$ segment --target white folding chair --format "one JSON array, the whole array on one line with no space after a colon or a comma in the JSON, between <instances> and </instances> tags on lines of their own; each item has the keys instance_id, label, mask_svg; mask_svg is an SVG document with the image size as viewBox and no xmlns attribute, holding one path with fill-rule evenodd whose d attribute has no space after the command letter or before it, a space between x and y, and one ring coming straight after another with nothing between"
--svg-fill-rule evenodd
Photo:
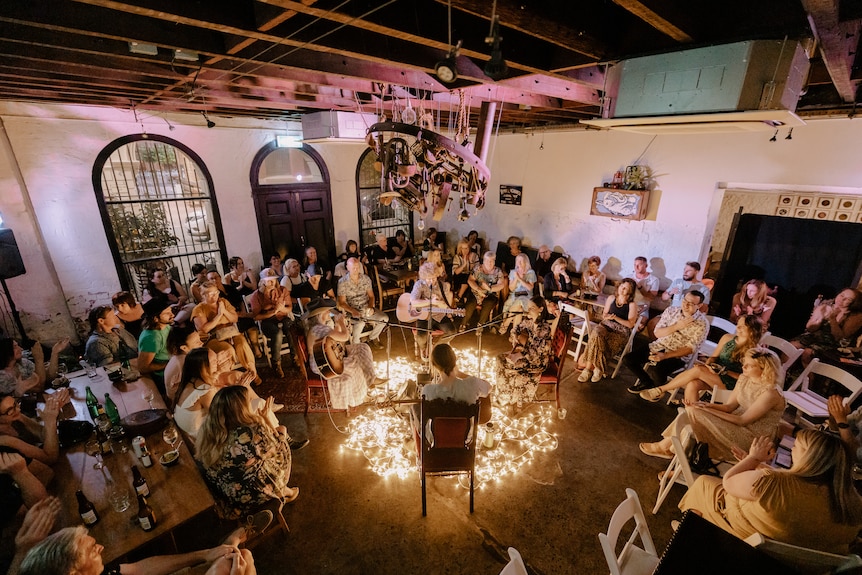
<instances>
[{"instance_id":1,"label":"white folding chair","mask_svg":"<svg viewBox=\"0 0 862 575\"><path fill-rule=\"evenodd\" d=\"M725 319L720 317L707 315L706 317L709 323L711 332L713 327L729 334L736 334L736 325ZM723 334L721 334L714 341L707 338L701 345L698 351L698 353L711 356L715 350L719 341Z\"/></svg>"},{"instance_id":2,"label":"white folding chair","mask_svg":"<svg viewBox=\"0 0 862 575\"><path fill-rule=\"evenodd\" d=\"M643 316L638 316L635 325L632 329L626 344L616 359L616 364L611 379L615 379L623 364L623 359L632 349L634 339L640 331L641 327L645 320Z\"/></svg>"},{"instance_id":3,"label":"white folding chair","mask_svg":"<svg viewBox=\"0 0 862 575\"><path fill-rule=\"evenodd\" d=\"M745 539L745 542L793 569L795 573L802 575L820 575L825 573L836 574L850 572L858 573L862 563L862 558L855 554L839 555L785 543L767 538L759 533L755 533Z\"/></svg>"},{"instance_id":4,"label":"white folding chair","mask_svg":"<svg viewBox=\"0 0 862 575\"><path fill-rule=\"evenodd\" d=\"M801 355L803 350L794 346L788 341L768 333L760 339L760 345L777 351L780 357L784 357L781 366L786 378L789 369Z\"/></svg>"},{"instance_id":5,"label":"white folding chair","mask_svg":"<svg viewBox=\"0 0 862 575\"><path fill-rule=\"evenodd\" d=\"M809 427L816 427L820 421L810 421L801 416L803 414L815 419L822 419L828 417L827 398L823 397L810 388L810 375L817 374L832 380L849 390L850 394L844 400L844 404L852 404L862 392L862 382L851 374L837 367L821 362L816 358L811 361L807 367L784 394L786 402L797 409L796 423Z\"/></svg>"},{"instance_id":6,"label":"white folding chair","mask_svg":"<svg viewBox=\"0 0 862 575\"><path fill-rule=\"evenodd\" d=\"M656 514L675 483L688 487L692 485L697 476L692 470L689 464L688 457L689 445L696 439L685 408L679 408L677 417L673 423L671 438L674 455L660 479L656 502L651 513Z\"/></svg>"},{"instance_id":7,"label":"white folding chair","mask_svg":"<svg viewBox=\"0 0 862 575\"><path fill-rule=\"evenodd\" d=\"M659 560L637 493L633 489L627 488L626 493L627 497L615 510L609 523L607 534L599 533L598 535L611 575L650 575L658 564ZM634 529L618 555L615 552L620 534L624 526L633 518L635 522ZM643 548L638 547L635 543L639 536Z\"/></svg>"},{"instance_id":8,"label":"white folding chair","mask_svg":"<svg viewBox=\"0 0 862 575\"><path fill-rule=\"evenodd\" d=\"M716 385L712 389L710 402L714 404L724 404L728 402L733 391L728 389L723 389Z\"/></svg>"},{"instance_id":9,"label":"white folding chair","mask_svg":"<svg viewBox=\"0 0 862 575\"><path fill-rule=\"evenodd\" d=\"M589 318L588 312L569 303L565 302L560 302L559 306L561 311L564 311L570 314L570 323L573 327L572 341L577 338L576 350L573 353L570 349L568 353L576 359L580 356L581 350L589 336L593 325Z\"/></svg>"},{"instance_id":10,"label":"white folding chair","mask_svg":"<svg viewBox=\"0 0 862 575\"><path fill-rule=\"evenodd\" d=\"M509 546L508 552L510 560L507 564L501 571L499 575L528 575L526 567L520 554L515 548Z\"/></svg>"}]
</instances>

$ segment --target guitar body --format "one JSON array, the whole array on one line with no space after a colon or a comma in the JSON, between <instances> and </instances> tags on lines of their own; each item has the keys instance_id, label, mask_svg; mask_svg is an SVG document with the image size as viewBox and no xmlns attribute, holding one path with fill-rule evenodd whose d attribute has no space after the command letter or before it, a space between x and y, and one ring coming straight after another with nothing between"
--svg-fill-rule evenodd
<instances>
[{"instance_id":1,"label":"guitar body","mask_svg":"<svg viewBox=\"0 0 862 575\"><path fill-rule=\"evenodd\" d=\"M345 354L345 350L342 342L337 341L328 336L318 340L314 344L312 352L321 377L328 379L342 375L344 368L343 358Z\"/></svg>"},{"instance_id":2,"label":"guitar body","mask_svg":"<svg viewBox=\"0 0 862 575\"><path fill-rule=\"evenodd\" d=\"M411 293L405 293L399 296L396 308L396 316L399 321L403 323L411 323L428 319L430 313L442 313L455 316L464 316L466 311L462 308L455 308L427 307L416 310L412 309L411 304Z\"/></svg>"}]
</instances>

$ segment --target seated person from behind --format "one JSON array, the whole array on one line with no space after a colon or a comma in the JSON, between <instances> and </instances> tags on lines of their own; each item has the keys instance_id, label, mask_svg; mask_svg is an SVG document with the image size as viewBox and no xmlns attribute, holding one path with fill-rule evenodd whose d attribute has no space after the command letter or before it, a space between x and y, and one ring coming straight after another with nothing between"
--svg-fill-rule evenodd
<instances>
[{"instance_id":1,"label":"seated person from behind","mask_svg":"<svg viewBox=\"0 0 862 575\"><path fill-rule=\"evenodd\" d=\"M482 379L468 375L457 368L457 359L454 351L448 343L440 343L434 346L431 355L431 365L442 376L437 383L424 385L422 389L422 397L427 400L444 399L450 399L469 404L474 404L482 398L489 398L491 387L490 383Z\"/></svg>"},{"instance_id":2,"label":"seated person from behind","mask_svg":"<svg viewBox=\"0 0 862 575\"><path fill-rule=\"evenodd\" d=\"M550 361L552 349L552 338L550 320L551 316L542 297L534 296L530 302L525 319L513 329L509 338L513 348L509 353L501 354L497 357L497 380L495 392L497 401L502 405L515 404L519 407L525 402L533 401L542 374L547 368Z\"/></svg>"},{"instance_id":3,"label":"seated person from behind","mask_svg":"<svg viewBox=\"0 0 862 575\"><path fill-rule=\"evenodd\" d=\"M601 294L606 283L606 275L600 271L601 257L594 255L587 260L587 270L582 274L581 281L581 291L588 294Z\"/></svg>"},{"instance_id":4,"label":"seated person from behind","mask_svg":"<svg viewBox=\"0 0 862 575\"><path fill-rule=\"evenodd\" d=\"M97 366L103 366L113 363L136 359L138 355L138 343L135 337L122 327L122 323L117 317L110 306L98 306L89 313L89 321L92 332L86 343L84 356L87 361Z\"/></svg>"},{"instance_id":5,"label":"seated person from behind","mask_svg":"<svg viewBox=\"0 0 862 575\"><path fill-rule=\"evenodd\" d=\"M413 248L408 240L404 231L399 229L396 233L391 249L399 260L406 260L413 257Z\"/></svg>"},{"instance_id":6,"label":"seated person from behind","mask_svg":"<svg viewBox=\"0 0 862 575\"><path fill-rule=\"evenodd\" d=\"M349 344L351 337L343 314L337 311L334 303L330 300L312 300L303 319L305 321L307 346L311 371L317 374L322 372L315 355L315 345L318 349L317 356L331 362L330 351L334 353L335 349L326 345L333 342L344 344L343 367L342 373L326 378L333 409L347 409L364 403L367 399L368 391L376 382L376 377L371 349L367 344L359 343ZM334 361L331 366L334 372L336 366Z\"/></svg>"},{"instance_id":7,"label":"seated person from behind","mask_svg":"<svg viewBox=\"0 0 862 575\"><path fill-rule=\"evenodd\" d=\"M777 355L767 348L755 347L746 352L742 365L742 373L727 402L723 404L700 401L686 403L686 412L696 438L708 444L710 458L725 461L733 460L733 448L741 449L755 438L763 435L775 437L786 403L778 387L783 375ZM666 459L673 458L671 435L675 426L673 422L664 431L662 441L654 443L640 443L639 448L645 454Z\"/></svg>"},{"instance_id":8,"label":"seated person from behind","mask_svg":"<svg viewBox=\"0 0 862 575\"><path fill-rule=\"evenodd\" d=\"M801 359L802 363L807 366L811 359L822 352L831 351L841 347L848 347L850 342L857 337L862 329L862 293L852 288L846 288L837 295L834 300L828 300L815 307L807 323L805 332L791 341L794 346L804 350Z\"/></svg>"},{"instance_id":9,"label":"seated person from behind","mask_svg":"<svg viewBox=\"0 0 862 575\"><path fill-rule=\"evenodd\" d=\"M561 257L556 259L551 265L550 271L543 277L544 291L544 295L547 301L555 303L573 297L576 287L573 283L567 271L567 263L566 259Z\"/></svg>"},{"instance_id":10,"label":"seated person from behind","mask_svg":"<svg viewBox=\"0 0 862 575\"><path fill-rule=\"evenodd\" d=\"M373 329L369 336L369 344L381 350L382 348L378 338L388 322L388 317L385 313L374 309L375 299L370 278L364 273L362 264L357 258L350 258L347 263L348 274L341 279L338 284L338 307L352 317L352 332L351 343L358 344L367 321L372 323Z\"/></svg>"},{"instance_id":11,"label":"seated person from behind","mask_svg":"<svg viewBox=\"0 0 862 575\"><path fill-rule=\"evenodd\" d=\"M305 256L304 261L303 272L306 277L310 277L316 275L320 275L326 278L327 280L331 280L332 276L332 271L324 267L324 264L318 260L318 256L316 248L312 246L308 246L305 251Z\"/></svg>"},{"instance_id":12,"label":"seated person from behind","mask_svg":"<svg viewBox=\"0 0 862 575\"><path fill-rule=\"evenodd\" d=\"M769 289L763 280L753 279L745 283L737 294L734 295L729 320L734 323L743 315L753 315L759 318L764 327L764 330L768 328L771 316L773 313L777 304L776 300L769 295Z\"/></svg>"},{"instance_id":13,"label":"seated person from behind","mask_svg":"<svg viewBox=\"0 0 862 575\"><path fill-rule=\"evenodd\" d=\"M716 525L740 538L745 538L757 532L770 539L834 554L847 554L862 524L862 503L851 478L851 463L841 441L828 433L804 428L798 432L792 451L792 467L786 471L765 466L772 458L774 441L770 435L752 440L748 453L737 453L741 460L721 478L701 475L688 490L678 506L683 511L691 509Z\"/></svg>"},{"instance_id":14,"label":"seated person from behind","mask_svg":"<svg viewBox=\"0 0 862 575\"><path fill-rule=\"evenodd\" d=\"M134 296L129 292L123 291L117 293L112 296L112 304L116 311L117 316L123 323L125 329L138 339L143 328L144 314L143 306L137 302Z\"/></svg>"},{"instance_id":15,"label":"seated person from behind","mask_svg":"<svg viewBox=\"0 0 862 575\"><path fill-rule=\"evenodd\" d=\"M69 342L67 338L60 339L53 347L48 367L46 370L42 346L39 342L34 342L31 352L34 361L24 358L23 354L24 350L13 338L0 338L0 393L5 394L20 396L30 391L39 391L43 390L47 381L51 381L56 377L59 353L68 346Z\"/></svg>"},{"instance_id":16,"label":"seated person from behind","mask_svg":"<svg viewBox=\"0 0 862 575\"><path fill-rule=\"evenodd\" d=\"M639 393L647 389L663 385L670 374L686 365L688 358L695 353L706 338L709 327L706 317L699 309L703 301L703 294L696 290L685 292L681 307L670 306L661 314L655 330L656 339L647 345L639 344L625 358L625 364L633 374L640 379L637 383L628 388L629 393ZM643 369L648 359L650 363L649 369Z\"/></svg>"},{"instance_id":17,"label":"seated person from behind","mask_svg":"<svg viewBox=\"0 0 862 575\"><path fill-rule=\"evenodd\" d=\"M411 312L418 313L432 309L452 309L452 292L448 282L443 282L434 263L426 262L419 267L418 279L415 283L411 292L410 303ZM455 328L449 315L445 313L431 311L430 329L443 331L444 335L455 333ZM415 334L417 346L424 361L427 355L428 333L424 330L430 328L427 319L418 322L415 326L417 330Z\"/></svg>"},{"instance_id":18,"label":"seated person from behind","mask_svg":"<svg viewBox=\"0 0 862 575\"><path fill-rule=\"evenodd\" d=\"M763 327L759 319L752 315L743 315L738 319L736 334L725 334L719 341L711 357L676 376L669 382L640 392L641 398L654 402L660 400L664 393L679 388L685 388L685 400L691 403L699 400L701 391L710 391L716 386L722 389L733 389L741 373L742 359L748 350L758 345L763 333Z\"/></svg>"}]
</instances>

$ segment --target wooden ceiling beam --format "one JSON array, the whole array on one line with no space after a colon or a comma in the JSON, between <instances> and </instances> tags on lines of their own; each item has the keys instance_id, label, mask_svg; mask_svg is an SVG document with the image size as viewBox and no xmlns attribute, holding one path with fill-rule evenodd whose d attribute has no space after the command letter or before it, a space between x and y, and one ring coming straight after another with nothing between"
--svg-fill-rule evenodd
<instances>
[{"instance_id":1,"label":"wooden ceiling beam","mask_svg":"<svg viewBox=\"0 0 862 575\"><path fill-rule=\"evenodd\" d=\"M668 20L656 13L642 2L638 0L613 0L613 2L645 22L660 32L681 43L691 43L694 39L687 33Z\"/></svg>"},{"instance_id":2,"label":"wooden ceiling beam","mask_svg":"<svg viewBox=\"0 0 862 575\"><path fill-rule=\"evenodd\" d=\"M838 94L845 103L855 102L858 82L851 79L854 56L860 45L860 30L862 30L862 20L839 21L839 0L800 0L808 15L810 25L820 46L820 54Z\"/></svg>"}]
</instances>

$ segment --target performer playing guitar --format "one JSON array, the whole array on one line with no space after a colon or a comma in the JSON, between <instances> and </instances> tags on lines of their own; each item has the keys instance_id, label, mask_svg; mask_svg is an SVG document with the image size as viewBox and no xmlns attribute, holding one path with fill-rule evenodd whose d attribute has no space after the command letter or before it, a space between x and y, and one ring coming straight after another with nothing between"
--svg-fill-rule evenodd
<instances>
[{"instance_id":1,"label":"performer playing guitar","mask_svg":"<svg viewBox=\"0 0 862 575\"><path fill-rule=\"evenodd\" d=\"M412 311L420 311L424 308L430 308L431 318L429 329L439 329L447 335L455 334L455 327L448 313L435 312L436 309L452 310L452 292L448 282L444 282L438 278L438 268L434 263L426 262L419 267L419 278L415 283L410 296L410 307ZM422 361L427 361L428 332L422 330L427 327L424 321L415 334L416 342Z\"/></svg>"}]
</instances>

